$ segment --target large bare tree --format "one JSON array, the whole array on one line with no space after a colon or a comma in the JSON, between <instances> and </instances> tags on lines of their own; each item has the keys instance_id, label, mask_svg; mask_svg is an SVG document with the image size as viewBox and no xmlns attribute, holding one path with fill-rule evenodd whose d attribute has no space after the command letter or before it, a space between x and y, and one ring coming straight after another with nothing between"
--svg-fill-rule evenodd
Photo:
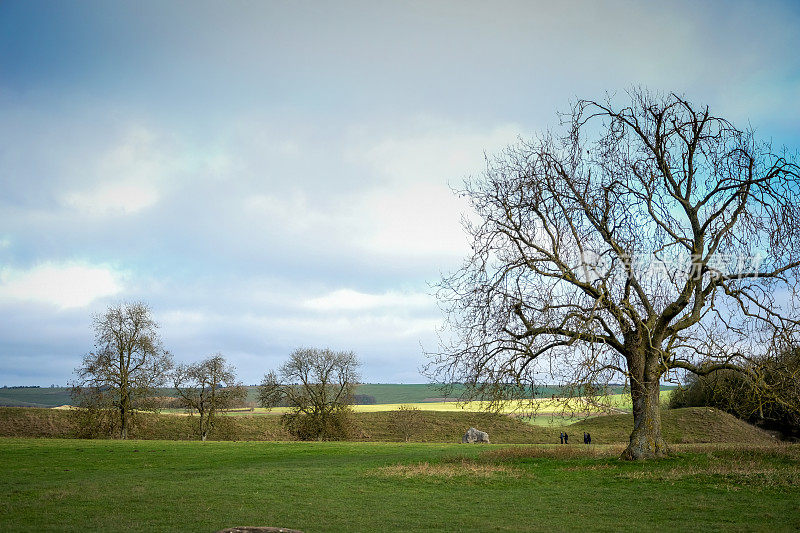
<instances>
[{"instance_id":1,"label":"large bare tree","mask_svg":"<svg viewBox=\"0 0 800 533\"><path fill-rule=\"evenodd\" d=\"M131 418L135 409L152 409L151 401L157 388L165 384L167 373L171 367L171 356L163 347L158 332L158 325L152 317L150 308L144 303L136 302L110 306L105 313L94 316L95 350L84 356L81 367L76 369L77 379L73 387L73 394L79 405L85 401L94 408L107 406L118 411L119 438L127 439Z\"/></svg>"},{"instance_id":2,"label":"large bare tree","mask_svg":"<svg viewBox=\"0 0 800 533\"><path fill-rule=\"evenodd\" d=\"M578 101L563 118L564 135L546 134L532 141L521 141L489 161L483 175L468 180L463 191L477 216L466 224L474 252L461 269L441 282L437 293L453 333L431 357L428 372L442 382L466 382L470 396L497 401L529 393L531 385L553 376L588 387L625 378L632 394L634 425L624 459L657 457L668 452L661 433L659 394L661 381L689 371L703 376L725 368L743 372L754 382L764 386L757 359L797 339L798 313L797 283L800 260L800 178L797 164L744 130L677 95L655 95L643 90L632 90L621 107L607 101Z\"/></svg>"},{"instance_id":3,"label":"large bare tree","mask_svg":"<svg viewBox=\"0 0 800 533\"><path fill-rule=\"evenodd\" d=\"M235 407L243 403L247 393L246 389L236 378L235 368L227 362L222 354L218 353L197 363L185 365L178 365L172 373L173 384L185 407L198 415L198 432L202 441L205 441L209 433L213 430L216 416L219 411Z\"/></svg>"}]
</instances>

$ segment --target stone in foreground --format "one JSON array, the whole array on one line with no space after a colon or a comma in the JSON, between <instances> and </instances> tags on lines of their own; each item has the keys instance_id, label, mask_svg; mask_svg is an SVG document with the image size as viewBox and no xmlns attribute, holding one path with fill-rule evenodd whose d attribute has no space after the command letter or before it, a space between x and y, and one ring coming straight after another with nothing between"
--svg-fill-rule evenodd
<instances>
[{"instance_id":1,"label":"stone in foreground","mask_svg":"<svg viewBox=\"0 0 800 533\"><path fill-rule=\"evenodd\" d=\"M249 526L242 526L240 527L230 527L226 529L221 529L216 533L304 533L298 529L287 529L283 527Z\"/></svg>"},{"instance_id":2,"label":"stone in foreground","mask_svg":"<svg viewBox=\"0 0 800 533\"><path fill-rule=\"evenodd\" d=\"M483 443L489 443L489 438L488 433L478 430L472 426L465 434L462 438L462 443L474 443L478 442Z\"/></svg>"}]
</instances>

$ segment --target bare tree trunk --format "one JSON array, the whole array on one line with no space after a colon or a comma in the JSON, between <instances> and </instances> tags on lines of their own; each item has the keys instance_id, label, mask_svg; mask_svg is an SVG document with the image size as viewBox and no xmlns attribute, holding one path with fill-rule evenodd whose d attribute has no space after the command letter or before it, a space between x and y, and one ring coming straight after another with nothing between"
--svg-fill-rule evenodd
<instances>
[{"instance_id":1,"label":"bare tree trunk","mask_svg":"<svg viewBox=\"0 0 800 533\"><path fill-rule=\"evenodd\" d=\"M206 415L202 433L202 441L206 441L207 436L210 431L212 431L213 426L212 425L212 420L213 412L209 408L209 412Z\"/></svg>"},{"instance_id":2,"label":"bare tree trunk","mask_svg":"<svg viewBox=\"0 0 800 533\"><path fill-rule=\"evenodd\" d=\"M198 408L199 426L199 430L201 438L201 441L205 441L207 436L208 429L207 427L207 423L204 410L203 408Z\"/></svg>"},{"instance_id":3,"label":"bare tree trunk","mask_svg":"<svg viewBox=\"0 0 800 533\"><path fill-rule=\"evenodd\" d=\"M632 380L631 387L631 392L633 403L634 429L630 436L630 443L622 455L622 459L631 460L648 459L662 457L668 454L668 448L661 434L660 401L660 377L656 375L646 380Z\"/></svg>"},{"instance_id":4,"label":"bare tree trunk","mask_svg":"<svg viewBox=\"0 0 800 533\"><path fill-rule=\"evenodd\" d=\"M208 434L213 431L214 425L214 421L215 411L213 407L209 408L206 419L206 428L205 433Z\"/></svg>"},{"instance_id":5,"label":"bare tree trunk","mask_svg":"<svg viewBox=\"0 0 800 533\"><path fill-rule=\"evenodd\" d=\"M124 403L120 408L120 420L121 424L120 433L120 439L126 440L128 436L128 418L127 409Z\"/></svg>"}]
</instances>

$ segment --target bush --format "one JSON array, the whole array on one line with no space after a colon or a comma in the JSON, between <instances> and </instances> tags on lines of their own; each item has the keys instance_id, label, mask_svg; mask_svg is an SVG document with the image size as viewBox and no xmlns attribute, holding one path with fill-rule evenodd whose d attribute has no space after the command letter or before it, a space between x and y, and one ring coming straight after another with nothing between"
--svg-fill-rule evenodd
<instances>
[{"instance_id":1,"label":"bush","mask_svg":"<svg viewBox=\"0 0 800 533\"><path fill-rule=\"evenodd\" d=\"M800 437L800 383L794 378L800 370L800 350L794 348L775 357L756 362L758 371L762 377L763 383L759 385L747 374L730 370L721 370L706 376L690 375L684 388L675 390L670 397L669 408L709 406L714 407L727 412L741 419L768 429L776 430L795 437Z\"/></svg>"},{"instance_id":2,"label":"bush","mask_svg":"<svg viewBox=\"0 0 800 533\"><path fill-rule=\"evenodd\" d=\"M107 438L118 432L119 422L117 413L112 400L106 393L106 389L99 387L89 387L73 386L71 390L72 404L78 407L70 411L70 415L75 433L75 437L91 439L96 438Z\"/></svg>"},{"instance_id":3,"label":"bush","mask_svg":"<svg viewBox=\"0 0 800 533\"><path fill-rule=\"evenodd\" d=\"M356 431L355 425L349 410L343 409L328 414L323 417L312 414L300 412L287 413L282 416L282 424L289 433L300 440L349 440Z\"/></svg>"},{"instance_id":4,"label":"bush","mask_svg":"<svg viewBox=\"0 0 800 533\"><path fill-rule=\"evenodd\" d=\"M392 419L394 427L399 435L405 442L409 442L414 433L421 421L421 412L418 407L407 405L401 405L396 411L392 412Z\"/></svg>"}]
</instances>

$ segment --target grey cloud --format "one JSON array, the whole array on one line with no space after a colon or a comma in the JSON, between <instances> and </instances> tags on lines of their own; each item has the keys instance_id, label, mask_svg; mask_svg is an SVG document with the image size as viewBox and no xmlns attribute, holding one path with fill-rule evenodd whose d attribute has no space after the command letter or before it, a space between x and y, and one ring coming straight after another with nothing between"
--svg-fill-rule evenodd
<instances>
[{"instance_id":1,"label":"grey cloud","mask_svg":"<svg viewBox=\"0 0 800 533\"><path fill-rule=\"evenodd\" d=\"M481 170L452 154L492 151L513 137L558 127L557 110L565 110L571 97L599 97L635 84L682 92L740 124L749 121L764 135L799 149L797 85L800 12L792 3L751 4L734 2L680 3L442 3L238 4L236 10L213 2L186 4L139 1L131 4L87 3L61 7L35 22L52 26L52 47L11 29L0 41L0 115L0 268L26 270L44 262L103 265L125 274L123 293L69 311L27 303L0 303L0 375L11 384L33 380L63 383L83 352L91 347L91 316L113 299L146 299L163 325L164 342L184 361L218 351L229 354L247 381L253 381L296 346L314 344L357 350L364 360L367 379L419 381L420 347L435 348L436 307L396 304L373 309L313 310L302 303L344 289L372 295L427 292L427 284L460 263L459 204L447 200L447 183L458 185L464 174ZM104 185L151 186L129 212L86 208L113 196ZM135 200L135 188L121 188L122 200Z\"/></svg>"}]
</instances>

